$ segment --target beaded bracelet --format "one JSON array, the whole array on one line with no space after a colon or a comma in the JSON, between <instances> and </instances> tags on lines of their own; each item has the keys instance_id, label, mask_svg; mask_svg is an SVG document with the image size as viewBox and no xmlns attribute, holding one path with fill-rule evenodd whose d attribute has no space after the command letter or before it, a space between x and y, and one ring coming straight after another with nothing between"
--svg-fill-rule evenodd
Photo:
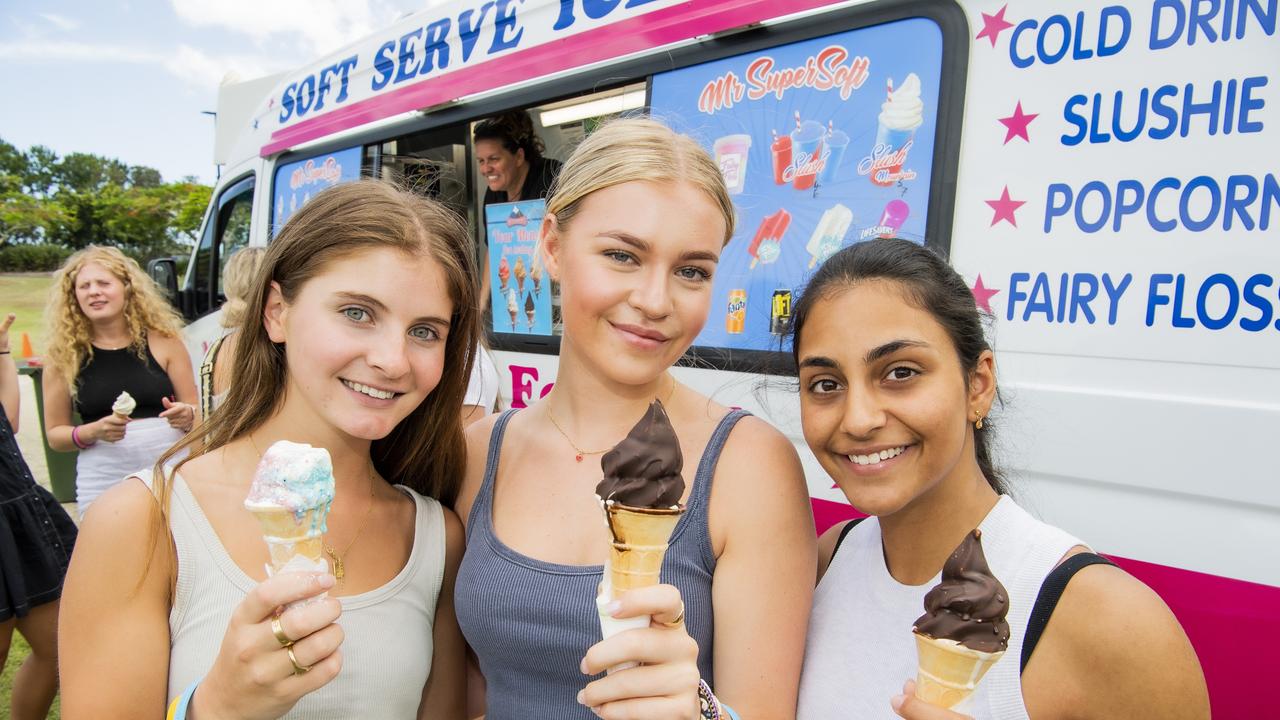
<instances>
[{"instance_id":1,"label":"beaded bracelet","mask_svg":"<svg viewBox=\"0 0 1280 720\"><path fill-rule=\"evenodd\" d=\"M166 715L166 720L185 720L191 700L198 685L201 680L196 680L190 684L186 690L178 696L174 698L168 708Z\"/></svg>"},{"instance_id":2,"label":"beaded bracelet","mask_svg":"<svg viewBox=\"0 0 1280 720\"><path fill-rule=\"evenodd\" d=\"M700 680L698 689L700 718L704 720L739 720L738 716L731 708L721 703L704 680Z\"/></svg>"}]
</instances>

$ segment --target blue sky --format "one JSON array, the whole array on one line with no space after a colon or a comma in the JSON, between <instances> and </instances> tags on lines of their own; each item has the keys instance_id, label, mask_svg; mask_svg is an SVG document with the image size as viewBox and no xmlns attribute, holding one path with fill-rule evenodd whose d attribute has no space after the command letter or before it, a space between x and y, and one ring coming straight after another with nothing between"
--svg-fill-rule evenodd
<instances>
[{"instance_id":1,"label":"blue sky","mask_svg":"<svg viewBox=\"0 0 1280 720\"><path fill-rule=\"evenodd\" d=\"M193 175L208 184L214 182L213 119L200 111L215 109L217 87L228 71L246 79L285 70L305 63L388 24L408 12L439 3L433 0L5 0L0 3L0 137L24 150L35 144L47 145L58 153L89 152L159 169L167 181Z\"/></svg>"}]
</instances>

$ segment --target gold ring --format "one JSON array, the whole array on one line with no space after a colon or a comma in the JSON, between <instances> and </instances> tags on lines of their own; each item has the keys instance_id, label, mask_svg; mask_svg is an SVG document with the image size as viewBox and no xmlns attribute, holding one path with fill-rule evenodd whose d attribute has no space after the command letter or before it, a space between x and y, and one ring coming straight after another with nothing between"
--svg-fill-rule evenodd
<instances>
[{"instance_id":1,"label":"gold ring","mask_svg":"<svg viewBox=\"0 0 1280 720\"><path fill-rule=\"evenodd\" d=\"M680 610L677 616L672 621L666 622L661 622L659 623L665 627L674 629L683 625L685 616L685 607L682 601Z\"/></svg>"},{"instance_id":2,"label":"gold ring","mask_svg":"<svg viewBox=\"0 0 1280 720\"><path fill-rule=\"evenodd\" d=\"M285 648L289 658L293 666L295 675L302 675L309 671L312 667L308 666L303 666L299 664L294 653L294 648L292 646Z\"/></svg>"},{"instance_id":3,"label":"gold ring","mask_svg":"<svg viewBox=\"0 0 1280 720\"><path fill-rule=\"evenodd\" d=\"M270 621L271 629L275 637L282 647L288 648L294 644L294 641L289 638L285 633L282 626L279 615L273 615Z\"/></svg>"}]
</instances>

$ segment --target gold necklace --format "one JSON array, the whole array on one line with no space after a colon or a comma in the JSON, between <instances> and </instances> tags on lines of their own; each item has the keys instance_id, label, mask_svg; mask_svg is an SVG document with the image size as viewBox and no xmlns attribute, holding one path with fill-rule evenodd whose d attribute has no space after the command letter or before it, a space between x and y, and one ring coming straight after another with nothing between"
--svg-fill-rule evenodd
<instances>
[{"instance_id":1,"label":"gold necklace","mask_svg":"<svg viewBox=\"0 0 1280 720\"><path fill-rule=\"evenodd\" d=\"M370 462L368 475L369 479L370 499L366 512L356 532L343 551L339 553L327 542L322 542L323 551L333 560L334 570L334 576L339 582L343 581L345 575L343 557L347 555L360 536L368 521L374 505L374 484L372 462Z\"/></svg>"},{"instance_id":2,"label":"gold necklace","mask_svg":"<svg viewBox=\"0 0 1280 720\"><path fill-rule=\"evenodd\" d=\"M344 563L342 558L347 555L360 536L368 521L374 505L374 472L371 460L368 467L368 474L370 494L370 500L365 514L357 531L342 553L338 553L334 547L322 539L322 549L332 560L334 567L334 576L339 582L343 581L345 573ZM258 448L252 434L247 434L246 436L261 460L263 454Z\"/></svg>"},{"instance_id":3,"label":"gold necklace","mask_svg":"<svg viewBox=\"0 0 1280 720\"><path fill-rule=\"evenodd\" d=\"M548 402L546 409L549 418L555 428L575 451L575 462L581 463L586 456L597 455L607 452L613 447L593 451L585 450L579 447L561 426L556 419L549 403ZM669 402L674 393L676 386L676 382L672 376L672 384L665 402Z\"/></svg>"}]
</instances>

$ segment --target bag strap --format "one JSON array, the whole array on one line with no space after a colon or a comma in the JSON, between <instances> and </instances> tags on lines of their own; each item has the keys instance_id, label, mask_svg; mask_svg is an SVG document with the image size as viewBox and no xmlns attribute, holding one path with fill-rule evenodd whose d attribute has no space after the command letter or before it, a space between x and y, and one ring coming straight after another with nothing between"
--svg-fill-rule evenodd
<instances>
[{"instance_id":1,"label":"bag strap","mask_svg":"<svg viewBox=\"0 0 1280 720\"><path fill-rule=\"evenodd\" d=\"M854 527L866 518L864 517L851 520L841 530L832 553L832 558L834 558L836 553L847 536Z\"/></svg>"},{"instance_id":2,"label":"bag strap","mask_svg":"<svg viewBox=\"0 0 1280 720\"><path fill-rule=\"evenodd\" d=\"M213 411L213 374L216 357L219 352L226 337L225 335L216 340L207 353L200 367L200 377L201 381L200 394L201 419L207 419Z\"/></svg>"},{"instance_id":3,"label":"bag strap","mask_svg":"<svg viewBox=\"0 0 1280 720\"><path fill-rule=\"evenodd\" d=\"M1031 613L1022 645L1019 675L1024 671L1045 629L1056 606L1072 577L1083 568L1097 564L1115 565L1108 559L1095 553L1087 552L1071 556L1057 566L1047 575L1040 588Z\"/></svg>"}]
</instances>

